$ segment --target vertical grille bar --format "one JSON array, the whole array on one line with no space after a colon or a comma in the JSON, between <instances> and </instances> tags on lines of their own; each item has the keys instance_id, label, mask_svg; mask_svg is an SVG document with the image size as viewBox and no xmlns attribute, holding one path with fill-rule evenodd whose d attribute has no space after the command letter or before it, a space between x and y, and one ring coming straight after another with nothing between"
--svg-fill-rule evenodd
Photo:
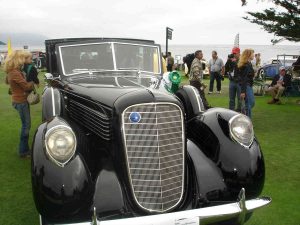
<instances>
[{"instance_id":1,"label":"vertical grille bar","mask_svg":"<svg viewBox=\"0 0 300 225\"><path fill-rule=\"evenodd\" d=\"M123 135L126 151L129 178L131 182L131 187L135 198L139 206L149 211L163 212L175 207L180 201L183 195L184 173L184 159L185 145L184 126L182 110L177 105L170 103L145 103L131 106L124 110L122 115L123 129ZM140 119L132 122L130 116L134 112Z\"/></svg>"}]
</instances>

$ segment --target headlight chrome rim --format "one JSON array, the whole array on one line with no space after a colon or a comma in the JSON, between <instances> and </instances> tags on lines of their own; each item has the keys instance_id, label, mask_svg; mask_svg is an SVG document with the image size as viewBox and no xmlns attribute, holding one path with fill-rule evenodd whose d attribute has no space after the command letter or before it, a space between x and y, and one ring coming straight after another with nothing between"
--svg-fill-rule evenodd
<instances>
[{"instance_id":1,"label":"headlight chrome rim","mask_svg":"<svg viewBox=\"0 0 300 225\"><path fill-rule=\"evenodd\" d=\"M234 116L229 120L229 126L230 136L232 140L238 143L244 147L248 149L250 148L253 143L254 139L254 132L252 122L249 117L246 116L242 114L238 114ZM236 124L234 123L238 120L244 120L245 124L248 123L248 124L250 131L250 138L246 141L241 140L241 136L240 138L239 135L237 135L235 130L233 126Z\"/></svg>"},{"instance_id":2,"label":"headlight chrome rim","mask_svg":"<svg viewBox=\"0 0 300 225\"><path fill-rule=\"evenodd\" d=\"M56 164L61 167L64 167L71 159L74 155L76 150L77 142L76 136L72 129L69 126L65 125L58 125L51 128L46 132L45 137L45 141L46 153L49 158ZM53 150L50 149L49 144L49 140L51 137L51 135L58 135L54 133L57 132L69 132L70 135L73 139L73 143L69 154L63 159L62 160L63 156L61 159L56 158L54 152L53 154Z\"/></svg>"}]
</instances>

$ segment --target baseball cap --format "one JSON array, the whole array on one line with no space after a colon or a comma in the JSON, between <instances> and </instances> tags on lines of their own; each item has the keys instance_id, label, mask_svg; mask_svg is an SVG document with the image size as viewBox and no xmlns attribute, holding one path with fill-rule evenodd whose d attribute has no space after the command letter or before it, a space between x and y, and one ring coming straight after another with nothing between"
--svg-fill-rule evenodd
<instances>
[{"instance_id":1,"label":"baseball cap","mask_svg":"<svg viewBox=\"0 0 300 225\"><path fill-rule=\"evenodd\" d=\"M286 69L284 66L280 66L279 71L283 70L287 70Z\"/></svg>"},{"instance_id":2,"label":"baseball cap","mask_svg":"<svg viewBox=\"0 0 300 225\"><path fill-rule=\"evenodd\" d=\"M240 53L240 48L236 47L235 46L232 50L232 54L235 54Z\"/></svg>"}]
</instances>

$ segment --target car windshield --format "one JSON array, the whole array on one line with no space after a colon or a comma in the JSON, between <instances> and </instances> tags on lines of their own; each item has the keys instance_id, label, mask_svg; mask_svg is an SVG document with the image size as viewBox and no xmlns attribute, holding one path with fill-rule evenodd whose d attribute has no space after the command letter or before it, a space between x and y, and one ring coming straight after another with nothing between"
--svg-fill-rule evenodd
<instances>
[{"instance_id":1,"label":"car windshield","mask_svg":"<svg viewBox=\"0 0 300 225\"><path fill-rule=\"evenodd\" d=\"M125 43L120 43L111 42L107 43L80 44L60 46L59 49L60 56L63 74L65 75L86 74L102 73L108 71L135 71L142 74L161 74L161 64L159 48L156 46Z\"/></svg>"},{"instance_id":2,"label":"car windshield","mask_svg":"<svg viewBox=\"0 0 300 225\"><path fill-rule=\"evenodd\" d=\"M280 58L278 59L273 59L271 60L271 64L279 64L285 66L292 66L293 63L296 62L296 59L288 58Z\"/></svg>"}]
</instances>

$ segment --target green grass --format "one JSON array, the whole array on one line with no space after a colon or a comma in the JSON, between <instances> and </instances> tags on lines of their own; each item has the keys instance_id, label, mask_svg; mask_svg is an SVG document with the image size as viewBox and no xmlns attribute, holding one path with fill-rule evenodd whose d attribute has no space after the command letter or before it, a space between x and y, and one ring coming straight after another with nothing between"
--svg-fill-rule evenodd
<instances>
[{"instance_id":1,"label":"green grass","mask_svg":"<svg viewBox=\"0 0 300 225\"><path fill-rule=\"evenodd\" d=\"M284 105L269 105L265 103L271 98L268 95L261 97L256 97L256 105L253 110L253 119L254 129L259 140L264 154L266 166L266 180L263 195L272 197L273 200L270 206L257 211L247 225L299 225L300 223L300 159L300 105L295 103L300 97L296 98L289 97L286 101ZM7 93L8 87L4 82L4 72L0 69L0 146L0 225L38 225L38 215L33 201L31 189L30 166L30 160L22 159L18 158L17 149L19 140L20 120L18 115L11 105L10 97ZM228 107L228 80L222 81L222 94L207 95L207 99L212 106ZM31 107L32 126L30 140L32 138L37 127L41 121L41 103ZM39 79L43 81L42 74ZM208 84L207 78L204 82ZM185 78L183 82L188 82ZM41 91L42 87L38 90Z\"/></svg>"}]
</instances>

